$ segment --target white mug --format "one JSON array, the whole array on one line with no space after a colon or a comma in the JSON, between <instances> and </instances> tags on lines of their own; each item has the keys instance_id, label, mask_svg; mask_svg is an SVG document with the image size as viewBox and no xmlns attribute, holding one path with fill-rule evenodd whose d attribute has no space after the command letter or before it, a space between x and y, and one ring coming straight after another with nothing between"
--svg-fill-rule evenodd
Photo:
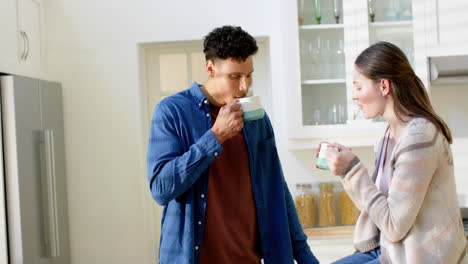
<instances>
[{"instance_id":1,"label":"white mug","mask_svg":"<svg viewBox=\"0 0 468 264\"><path fill-rule=\"evenodd\" d=\"M247 97L239 98L239 102L241 106L241 108L243 112L243 117L244 121L250 121L260 119L264 117L265 113L264 108L263 110L261 102L259 96L249 96L251 97Z\"/></svg>"},{"instance_id":2,"label":"white mug","mask_svg":"<svg viewBox=\"0 0 468 264\"><path fill-rule=\"evenodd\" d=\"M320 151L317 160L316 164L319 168L327 170L329 170L328 164L327 162L326 155L329 145L328 143L324 143L324 142L320 144Z\"/></svg>"}]
</instances>

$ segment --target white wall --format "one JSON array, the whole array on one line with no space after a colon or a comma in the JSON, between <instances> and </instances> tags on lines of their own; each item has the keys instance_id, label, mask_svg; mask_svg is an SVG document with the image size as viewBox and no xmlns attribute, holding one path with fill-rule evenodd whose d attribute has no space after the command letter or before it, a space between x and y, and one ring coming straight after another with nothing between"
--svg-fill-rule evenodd
<instances>
[{"instance_id":1,"label":"white wall","mask_svg":"<svg viewBox=\"0 0 468 264\"><path fill-rule=\"evenodd\" d=\"M194 39L200 39L215 27L225 24L238 24L255 36L271 36L273 18L272 9L273 1L157 1L89 0L71 1L43 1L46 13L45 38L48 78L62 82L63 86L68 182L72 264L133 263L155 263L156 248L150 231L154 223L150 223L151 216L145 203L151 200L146 183L145 155L146 149L140 107L138 58L137 43Z\"/></svg>"},{"instance_id":2,"label":"white wall","mask_svg":"<svg viewBox=\"0 0 468 264\"><path fill-rule=\"evenodd\" d=\"M452 151L453 152L455 177L457 182L457 189L460 206L464 207L468 207L468 171L468 115L468 106L467 102L468 96L468 83L464 84L452 85L437 85L431 87L431 99L434 107L438 114L444 119L451 130L453 138Z\"/></svg>"},{"instance_id":3,"label":"white wall","mask_svg":"<svg viewBox=\"0 0 468 264\"><path fill-rule=\"evenodd\" d=\"M282 10L287 2L282 0L234 1L170 1L148 0L131 1L115 0L87 0L73 1L43 1L46 10L45 38L48 79L59 81L63 84L69 203L72 264L113 263L155 263L157 238L151 237L153 227L159 223L151 223L152 212L148 210L148 201L152 203L146 183L145 152L146 131L142 130L143 119L141 102L137 43L200 39L216 26L227 24L239 25L255 36L269 36L270 42L272 88L274 111L274 125L285 174L291 187L297 182L337 180L325 173L313 177L317 172L313 165L313 150L291 152L286 149L287 125L287 107L283 98L288 95L287 65L284 65L284 46L288 41L288 30L282 21ZM373 155L370 148L356 150L368 160Z\"/></svg>"}]
</instances>

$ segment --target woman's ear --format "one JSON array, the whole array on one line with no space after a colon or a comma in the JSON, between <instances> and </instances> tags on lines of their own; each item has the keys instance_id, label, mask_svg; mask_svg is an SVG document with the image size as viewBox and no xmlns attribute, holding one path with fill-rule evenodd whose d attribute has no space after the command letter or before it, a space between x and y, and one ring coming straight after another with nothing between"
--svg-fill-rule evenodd
<instances>
[{"instance_id":1,"label":"woman's ear","mask_svg":"<svg viewBox=\"0 0 468 264\"><path fill-rule=\"evenodd\" d=\"M387 96L391 93L392 89L391 83L390 81L386 79L382 79L380 82L380 86L381 92L383 96Z\"/></svg>"}]
</instances>

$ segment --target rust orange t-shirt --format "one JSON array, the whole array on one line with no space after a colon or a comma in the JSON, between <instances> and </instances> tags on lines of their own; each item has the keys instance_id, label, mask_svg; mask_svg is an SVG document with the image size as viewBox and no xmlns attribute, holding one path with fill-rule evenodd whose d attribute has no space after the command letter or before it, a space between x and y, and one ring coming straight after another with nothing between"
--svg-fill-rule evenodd
<instances>
[{"instance_id":1,"label":"rust orange t-shirt","mask_svg":"<svg viewBox=\"0 0 468 264\"><path fill-rule=\"evenodd\" d=\"M248 153L242 132L222 144L223 148L222 152L216 160L211 164L208 183L208 196L204 232L200 255L200 264L223 263L250 264L260 264L260 254L259 239L255 204L252 190L249 167ZM210 105L213 125L219 112L218 107Z\"/></svg>"}]
</instances>

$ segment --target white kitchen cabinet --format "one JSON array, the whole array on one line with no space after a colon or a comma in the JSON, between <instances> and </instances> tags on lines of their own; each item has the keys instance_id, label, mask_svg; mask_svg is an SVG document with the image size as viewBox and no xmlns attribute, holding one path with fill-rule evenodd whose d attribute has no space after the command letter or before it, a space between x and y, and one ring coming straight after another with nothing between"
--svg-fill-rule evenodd
<instances>
[{"instance_id":1,"label":"white kitchen cabinet","mask_svg":"<svg viewBox=\"0 0 468 264\"><path fill-rule=\"evenodd\" d=\"M426 54L414 52L414 48L419 42L415 40L415 30L419 25L413 25L412 0L395 0L390 2L361 0L351 1L342 1L342 7L338 24L333 17L333 0L300 0L291 2L288 12L286 24L291 38L291 43L286 45L288 55L287 62L290 67L290 75L291 91L288 102L289 116L289 149L307 149L314 148L322 141L330 141L339 142L348 146L372 146L384 127L381 117L374 120L363 120L360 110L356 108L352 98L352 77L355 58L369 45L381 40L392 42L403 50L419 75L423 75L422 81L426 82L427 70L425 60L419 58ZM315 2L322 2L321 24L317 24ZM374 1L374 21L370 20L369 8Z\"/></svg>"},{"instance_id":2,"label":"white kitchen cabinet","mask_svg":"<svg viewBox=\"0 0 468 264\"><path fill-rule=\"evenodd\" d=\"M41 5L40 1L36 0L18 0L18 10L19 34L24 37L25 41L22 46L25 53L21 58L20 56L20 61L28 71L38 71L41 63L42 46L41 43Z\"/></svg>"},{"instance_id":3,"label":"white kitchen cabinet","mask_svg":"<svg viewBox=\"0 0 468 264\"><path fill-rule=\"evenodd\" d=\"M0 46L0 71L4 70L18 63L19 53L18 40L17 27L18 29L17 20L17 0L2 0L0 3L0 33L1 37Z\"/></svg>"},{"instance_id":4,"label":"white kitchen cabinet","mask_svg":"<svg viewBox=\"0 0 468 264\"><path fill-rule=\"evenodd\" d=\"M42 9L40 0L3 0L0 4L0 19L1 25L0 32L2 36L2 40L0 44L0 72L37 77L41 77L42 49Z\"/></svg>"},{"instance_id":5,"label":"white kitchen cabinet","mask_svg":"<svg viewBox=\"0 0 468 264\"><path fill-rule=\"evenodd\" d=\"M442 1L438 0L416 0L423 3L424 9L426 41L427 53L428 57L448 56L457 55L468 55L468 28L468 1L462 0L446 0Z\"/></svg>"}]
</instances>

